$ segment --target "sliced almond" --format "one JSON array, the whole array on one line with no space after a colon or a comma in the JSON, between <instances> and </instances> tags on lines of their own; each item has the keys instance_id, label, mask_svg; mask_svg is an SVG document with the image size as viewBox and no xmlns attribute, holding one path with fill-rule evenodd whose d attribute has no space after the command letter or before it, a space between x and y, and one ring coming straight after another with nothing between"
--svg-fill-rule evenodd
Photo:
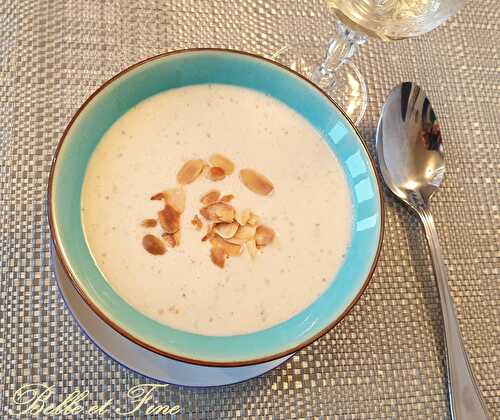
<instances>
[{"instance_id":1,"label":"sliced almond","mask_svg":"<svg viewBox=\"0 0 500 420\"><path fill-rule=\"evenodd\" d=\"M246 242L247 241L254 238L256 233L256 227L250 225L247 225L243 226L239 226L238 230L234 236L235 239L238 239Z\"/></svg>"},{"instance_id":2,"label":"sliced almond","mask_svg":"<svg viewBox=\"0 0 500 420\"><path fill-rule=\"evenodd\" d=\"M234 236L231 238L224 239L228 242L235 245L245 245L245 244L247 241L247 239L245 239L235 238Z\"/></svg>"},{"instance_id":3,"label":"sliced almond","mask_svg":"<svg viewBox=\"0 0 500 420\"><path fill-rule=\"evenodd\" d=\"M209 164L205 163L203 169L202 168L202 173L205 178L209 179L209 171L211 167Z\"/></svg>"},{"instance_id":4,"label":"sliced almond","mask_svg":"<svg viewBox=\"0 0 500 420\"><path fill-rule=\"evenodd\" d=\"M229 256L238 256L242 254L243 248L241 245L235 244L230 243L225 240L219 236L215 235L210 239L210 241L213 247L219 247L223 249Z\"/></svg>"},{"instance_id":5,"label":"sliced almond","mask_svg":"<svg viewBox=\"0 0 500 420\"><path fill-rule=\"evenodd\" d=\"M224 266L227 255L224 249L220 247L216 246L215 246L211 248L210 255L212 262L216 265L221 268L225 267Z\"/></svg>"},{"instance_id":6,"label":"sliced almond","mask_svg":"<svg viewBox=\"0 0 500 420\"><path fill-rule=\"evenodd\" d=\"M177 174L177 182L182 185L189 184L193 182L201 173L205 165L204 161L200 159L193 159L195 160L190 160L185 163L181 168Z\"/></svg>"},{"instance_id":7,"label":"sliced almond","mask_svg":"<svg viewBox=\"0 0 500 420\"><path fill-rule=\"evenodd\" d=\"M157 225L157 221L154 219L146 219L141 222L141 226L149 228L154 227Z\"/></svg>"},{"instance_id":8,"label":"sliced almond","mask_svg":"<svg viewBox=\"0 0 500 420\"><path fill-rule=\"evenodd\" d=\"M234 208L230 205L226 203L219 201L204 207L200 210L201 215L208 220L218 222L225 222L229 223L234 220L235 212Z\"/></svg>"},{"instance_id":9,"label":"sliced almond","mask_svg":"<svg viewBox=\"0 0 500 420\"><path fill-rule=\"evenodd\" d=\"M161 239L156 236L149 234L144 236L142 240L142 244L145 250L151 254L154 255L161 255L165 254L166 250L166 248L164 244L161 240Z\"/></svg>"},{"instance_id":10,"label":"sliced almond","mask_svg":"<svg viewBox=\"0 0 500 420\"><path fill-rule=\"evenodd\" d=\"M163 192L163 196L166 204L172 206L179 214L183 213L185 209L186 199L186 195L185 191L181 188L172 188Z\"/></svg>"},{"instance_id":11,"label":"sliced almond","mask_svg":"<svg viewBox=\"0 0 500 420\"><path fill-rule=\"evenodd\" d=\"M232 194L227 194L229 195L225 195L220 198L220 201L225 202L229 202L234 199L235 196Z\"/></svg>"},{"instance_id":12,"label":"sliced almond","mask_svg":"<svg viewBox=\"0 0 500 420\"><path fill-rule=\"evenodd\" d=\"M199 215L195 215L191 222L194 227L199 231L201 230L203 226L203 222L201 220L198 216Z\"/></svg>"},{"instance_id":13,"label":"sliced almond","mask_svg":"<svg viewBox=\"0 0 500 420\"><path fill-rule=\"evenodd\" d=\"M274 191L274 187L270 180L261 174L254 170L250 169L242 169L239 174L242 182L246 187L257 194L265 196L269 195Z\"/></svg>"},{"instance_id":14,"label":"sliced almond","mask_svg":"<svg viewBox=\"0 0 500 420\"><path fill-rule=\"evenodd\" d=\"M200 202L204 205L206 206L214 202L218 201L221 194L218 190L211 190L201 197Z\"/></svg>"},{"instance_id":15,"label":"sliced almond","mask_svg":"<svg viewBox=\"0 0 500 420\"><path fill-rule=\"evenodd\" d=\"M220 167L224 171L225 175L229 176L230 175L234 172L235 166L233 162L231 160L224 156L220 154L213 154L210 158L209 160L210 164L214 167Z\"/></svg>"},{"instance_id":16,"label":"sliced almond","mask_svg":"<svg viewBox=\"0 0 500 420\"><path fill-rule=\"evenodd\" d=\"M235 216L235 220L242 226L246 225L250 219L251 213L249 209L244 209L236 212Z\"/></svg>"},{"instance_id":17,"label":"sliced almond","mask_svg":"<svg viewBox=\"0 0 500 420\"><path fill-rule=\"evenodd\" d=\"M208 240L211 240L215 235L213 228L209 226L209 227L206 234L202 237L201 241L204 242Z\"/></svg>"},{"instance_id":18,"label":"sliced almond","mask_svg":"<svg viewBox=\"0 0 500 420\"><path fill-rule=\"evenodd\" d=\"M179 230L173 234L175 242L175 246L180 246L181 242L181 230Z\"/></svg>"},{"instance_id":19,"label":"sliced almond","mask_svg":"<svg viewBox=\"0 0 500 420\"><path fill-rule=\"evenodd\" d=\"M162 237L167 244L168 246L172 247L172 248L176 246L176 241L174 235L175 234L170 234L164 233L163 232Z\"/></svg>"},{"instance_id":20,"label":"sliced almond","mask_svg":"<svg viewBox=\"0 0 500 420\"><path fill-rule=\"evenodd\" d=\"M161 193L157 193L150 197L150 200L162 200L164 197L163 192L159 192Z\"/></svg>"},{"instance_id":21,"label":"sliced almond","mask_svg":"<svg viewBox=\"0 0 500 420\"><path fill-rule=\"evenodd\" d=\"M209 180L214 181L219 181L225 178L226 175L223 169L219 167L210 167L208 170L206 175Z\"/></svg>"},{"instance_id":22,"label":"sliced almond","mask_svg":"<svg viewBox=\"0 0 500 420\"><path fill-rule=\"evenodd\" d=\"M252 239L246 242L246 247L252 259L256 257L257 253L257 248L256 243L254 239Z\"/></svg>"},{"instance_id":23,"label":"sliced almond","mask_svg":"<svg viewBox=\"0 0 500 420\"><path fill-rule=\"evenodd\" d=\"M253 225L251 226L256 226L260 224L261 223L260 219L256 214L252 213L250 213L250 218L249 216L248 224Z\"/></svg>"},{"instance_id":24,"label":"sliced almond","mask_svg":"<svg viewBox=\"0 0 500 420\"><path fill-rule=\"evenodd\" d=\"M163 232L162 237L169 246L173 248L179 246L180 246L181 241L181 232L180 230L172 234L164 233Z\"/></svg>"},{"instance_id":25,"label":"sliced almond","mask_svg":"<svg viewBox=\"0 0 500 420\"><path fill-rule=\"evenodd\" d=\"M159 211L158 214L159 221L161 226L165 232L171 234L177 232L180 228L180 214L170 205L166 204L163 210Z\"/></svg>"},{"instance_id":26,"label":"sliced almond","mask_svg":"<svg viewBox=\"0 0 500 420\"><path fill-rule=\"evenodd\" d=\"M220 221L225 222L231 222L234 220L235 212L234 208L228 208L230 207L226 208L223 208L219 211L217 213Z\"/></svg>"},{"instance_id":27,"label":"sliced almond","mask_svg":"<svg viewBox=\"0 0 500 420\"><path fill-rule=\"evenodd\" d=\"M274 230L266 226L262 225L259 225L256 230L255 241L257 246L265 246L269 244L274 240L275 234Z\"/></svg>"},{"instance_id":28,"label":"sliced almond","mask_svg":"<svg viewBox=\"0 0 500 420\"><path fill-rule=\"evenodd\" d=\"M231 223L219 223L214 226L214 231L221 237L225 239L231 238L234 236L238 229L239 225L236 221Z\"/></svg>"}]
</instances>

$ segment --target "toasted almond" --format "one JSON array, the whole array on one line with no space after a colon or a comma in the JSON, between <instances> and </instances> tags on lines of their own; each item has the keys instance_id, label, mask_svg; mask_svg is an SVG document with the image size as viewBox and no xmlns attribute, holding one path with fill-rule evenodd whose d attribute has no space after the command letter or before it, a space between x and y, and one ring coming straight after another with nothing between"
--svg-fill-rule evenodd
<instances>
[{"instance_id":1,"label":"toasted almond","mask_svg":"<svg viewBox=\"0 0 500 420\"><path fill-rule=\"evenodd\" d=\"M218 201L202 208L200 211L201 215L208 220L218 222L224 222L231 223L234 219L235 211L233 207L226 203Z\"/></svg>"},{"instance_id":2,"label":"toasted almond","mask_svg":"<svg viewBox=\"0 0 500 420\"><path fill-rule=\"evenodd\" d=\"M182 185L189 184L193 182L201 173L204 167L205 163L202 159L195 159L194 160L190 160L185 163L181 168L177 174L177 182Z\"/></svg>"},{"instance_id":3,"label":"toasted almond","mask_svg":"<svg viewBox=\"0 0 500 420\"><path fill-rule=\"evenodd\" d=\"M246 242L246 247L252 259L256 257L257 253L257 248L256 243L254 239L252 239Z\"/></svg>"},{"instance_id":4,"label":"toasted almond","mask_svg":"<svg viewBox=\"0 0 500 420\"><path fill-rule=\"evenodd\" d=\"M216 246L215 246L211 248L210 255L212 262L216 265L221 268L225 267L224 266L227 255L224 249L220 247Z\"/></svg>"},{"instance_id":5,"label":"toasted almond","mask_svg":"<svg viewBox=\"0 0 500 420\"><path fill-rule=\"evenodd\" d=\"M234 220L235 212L234 208L230 207L226 207L228 208L221 208L217 213L218 216L220 221L229 223L233 221Z\"/></svg>"},{"instance_id":6,"label":"toasted almond","mask_svg":"<svg viewBox=\"0 0 500 420\"><path fill-rule=\"evenodd\" d=\"M247 225L243 226L239 226L238 230L234 236L235 239L239 239L245 241L247 241L254 238L256 233L256 227L250 225Z\"/></svg>"},{"instance_id":7,"label":"toasted almond","mask_svg":"<svg viewBox=\"0 0 500 420\"><path fill-rule=\"evenodd\" d=\"M242 169L239 174L242 182L247 188L256 193L265 196L269 195L274 191L274 187L270 180L261 174L254 170L250 169Z\"/></svg>"},{"instance_id":8,"label":"toasted almond","mask_svg":"<svg viewBox=\"0 0 500 420\"><path fill-rule=\"evenodd\" d=\"M181 188L172 188L163 192L163 196L166 204L172 206L179 214L183 213L185 209L186 199L186 195L185 191Z\"/></svg>"},{"instance_id":9,"label":"toasted almond","mask_svg":"<svg viewBox=\"0 0 500 420\"><path fill-rule=\"evenodd\" d=\"M175 242L175 246L180 246L181 242L181 230L179 230L173 234Z\"/></svg>"},{"instance_id":10,"label":"toasted almond","mask_svg":"<svg viewBox=\"0 0 500 420\"><path fill-rule=\"evenodd\" d=\"M224 240L232 244L237 245L245 245L245 244L247 241L247 239L245 239L235 238L234 236L231 238L227 238Z\"/></svg>"},{"instance_id":11,"label":"toasted almond","mask_svg":"<svg viewBox=\"0 0 500 420\"><path fill-rule=\"evenodd\" d=\"M162 200L164 197L163 192L159 192L161 193L157 193L150 197L150 200Z\"/></svg>"},{"instance_id":12,"label":"toasted almond","mask_svg":"<svg viewBox=\"0 0 500 420\"><path fill-rule=\"evenodd\" d=\"M224 172L226 176L227 176L231 175L234 171L235 167L234 163L229 159L226 157L220 154L213 154L209 159L210 164L214 167L221 167Z\"/></svg>"},{"instance_id":13,"label":"toasted almond","mask_svg":"<svg viewBox=\"0 0 500 420\"><path fill-rule=\"evenodd\" d=\"M248 224L253 225L251 226L256 226L260 224L261 223L260 219L256 214L252 213L250 213L250 218L249 216Z\"/></svg>"},{"instance_id":14,"label":"toasted almond","mask_svg":"<svg viewBox=\"0 0 500 420\"><path fill-rule=\"evenodd\" d=\"M265 246L269 244L274 240L275 234L274 230L266 226L262 225L259 225L256 230L255 241L257 246Z\"/></svg>"},{"instance_id":15,"label":"toasted almond","mask_svg":"<svg viewBox=\"0 0 500 420\"><path fill-rule=\"evenodd\" d=\"M201 230L203 226L203 222L201 220L198 216L199 215L195 215L192 220L191 222L194 227L199 231Z\"/></svg>"},{"instance_id":16,"label":"toasted almond","mask_svg":"<svg viewBox=\"0 0 500 420\"><path fill-rule=\"evenodd\" d=\"M206 163L205 162L202 171L202 173L205 178L209 179L209 171L211 167L209 164Z\"/></svg>"},{"instance_id":17,"label":"toasted almond","mask_svg":"<svg viewBox=\"0 0 500 420\"><path fill-rule=\"evenodd\" d=\"M238 256L242 254L243 248L241 245L235 244L230 243L225 240L219 236L215 235L210 239L210 243L211 243L213 247L219 247L223 249L229 256Z\"/></svg>"},{"instance_id":18,"label":"toasted almond","mask_svg":"<svg viewBox=\"0 0 500 420\"><path fill-rule=\"evenodd\" d=\"M149 234L144 236L142 240L142 244L145 250L151 254L154 255L162 255L166 252L166 248L164 244L161 240L161 239L156 236Z\"/></svg>"},{"instance_id":19,"label":"toasted almond","mask_svg":"<svg viewBox=\"0 0 500 420\"><path fill-rule=\"evenodd\" d=\"M218 201L221 194L218 190L211 190L201 197L200 202L204 205L206 206L214 202Z\"/></svg>"},{"instance_id":20,"label":"toasted almond","mask_svg":"<svg viewBox=\"0 0 500 420\"><path fill-rule=\"evenodd\" d=\"M208 240L211 240L215 235L213 228L213 226L209 226L206 234L202 237L201 241L204 242Z\"/></svg>"},{"instance_id":21,"label":"toasted almond","mask_svg":"<svg viewBox=\"0 0 500 420\"><path fill-rule=\"evenodd\" d=\"M154 227L157 225L157 221L154 219L146 219L141 222L141 226L149 228Z\"/></svg>"},{"instance_id":22,"label":"toasted almond","mask_svg":"<svg viewBox=\"0 0 500 420\"><path fill-rule=\"evenodd\" d=\"M158 214L160 224L164 231L169 234L177 232L180 228L180 214L170 205L166 204L163 210L159 211Z\"/></svg>"},{"instance_id":23,"label":"toasted almond","mask_svg":"<svg viewBox=\"0 0 500 420\"><path fill-rule=\"evenodd\" d=\"M219 167L210 167L206 175L211 181L219 181L225 178L226 175L223 169Z\"/></svg>"},{"instance_id":24,"label":"toasted almond","mask_svg":"<svg viewBox=\"0 0 500 420\"><path fill-rule=\"evenodd\" d=\"M162 237L167 244L168 246L172 247L172 248L176 246L176 241L174 235L174 234L163 233L162 236Z\"/></svg>"},{"instance_id":25,"label":"toasted almond","mask_svg":"<svg viewBox=\"0 0 500 420\"><path fill-rule=\"evenodd\" d=\"M251 213L249 209L244 209L236 212L235 216L235 220L242 226L246 225L250 219Z\"/></svg>"},{"instance_id":26,"label":"toasted almond","mask_svg":"<svg viewBox=\"0 0 500 420\"><path fill-rule=\"evenodd\" d=\"M239 225L236 221L231 223L219 223L214 226L214 231L221 237L225 239L232 238L235 234L238 229Z\"/></svg>"},{"instance_id":27,"label":"toasted almond","mask_svg":"<svg viewBox=\"0 0 500 420\"><path fill-rule=\"evenodd\" d=\"M235 196L232 194L227 194L229 195L225 195L220 198L220 201L225 202L229 202L234 199Z\"/></svg>"}]
</instances>

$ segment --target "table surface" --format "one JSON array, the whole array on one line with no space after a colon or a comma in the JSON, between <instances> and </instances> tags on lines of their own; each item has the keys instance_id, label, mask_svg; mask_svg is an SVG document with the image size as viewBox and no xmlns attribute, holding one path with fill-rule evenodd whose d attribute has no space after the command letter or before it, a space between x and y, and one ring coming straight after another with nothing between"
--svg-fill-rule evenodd
<instances>
[{"instance_id":1,"label":"table surface","mask_svg":"<svg viewBox=\"0 0 500 420\"><path fill-rule=\"evenodd\" d=\"M14 0L0 2L0 356L0 413L7 419L14 392L25 383L54 385L59 396L78 389L90 391L89 400L102 403L111 398L125 403L127 389L148 380L119 366L94 347L80 332L58 293L50 263L50 236L46 213L46 188L52 155L62 132L75 110L101 83L128 65L162 51L201 46L235 48L268 55L287 43L322 44L333 30L332 17L325 12L322 0L273 1L173 0L77 0ZM386 192L386 217L384 246L374 278L359 303L338 327L273 372L241 384L211 389L188 389L171 386L158 391L158 400L180 404L182 411L178 418L198 419L271 418L377 418L438 419L449 418L446 393L442 320L428 252L418 220ZM425 88L440 118L446 150L447 169L444 187L433 199L432 207L449 271L449 281L467 351L481 391L493 417L500 418L499 247L500 66L498 50L500 39L498 0L471 1L458 15L436 30L419 38L391 43L370 40L355 61L367 79L370 105L360 128L373 153L375 125L380 108L391 87L404 80L414 80Z\"/></svg>"}]
</instances>

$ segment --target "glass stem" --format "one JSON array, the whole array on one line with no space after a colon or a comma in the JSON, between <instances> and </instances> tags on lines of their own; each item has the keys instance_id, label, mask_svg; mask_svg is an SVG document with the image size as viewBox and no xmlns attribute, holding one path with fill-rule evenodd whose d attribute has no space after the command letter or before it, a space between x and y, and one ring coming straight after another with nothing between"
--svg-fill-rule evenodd
<instances>
[{"instance_id":1,"label":"glass stem","mask_svg":"<svg viewBox=\"0 0 500 420\"><path fill-rule=\"evenodd\" d=\"M336 84L335 73L341 66L349 62L358 49L359 45L364 44L367 40L366 35L358 33L339 21L336 21L336 36L330 40L322 62L313 71L310 78L314 82L324 88L332 88Z\"/></svg>"}]
</instances>

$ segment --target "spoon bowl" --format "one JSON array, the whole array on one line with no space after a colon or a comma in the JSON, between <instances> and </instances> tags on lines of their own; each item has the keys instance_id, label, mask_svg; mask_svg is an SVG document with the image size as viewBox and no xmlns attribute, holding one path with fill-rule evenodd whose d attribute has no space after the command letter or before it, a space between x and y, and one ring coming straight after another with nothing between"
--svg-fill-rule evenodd
<instances>
[{"instance_id":1,"label":"spoon bowl","mask_svg":"<svg viewBox=\"0 0 500 420\"><path fill-rule=\"evenodd\" d=\"M422 89L414 84L407 82L395 88L389 96L384 106L377 130L377 152L383 177L390 190L414 209L422 204L422 201L426 203L442 183L445 171L444 152L440 128L434 111L429 100Z\"/></svg>"}]
</instances>

